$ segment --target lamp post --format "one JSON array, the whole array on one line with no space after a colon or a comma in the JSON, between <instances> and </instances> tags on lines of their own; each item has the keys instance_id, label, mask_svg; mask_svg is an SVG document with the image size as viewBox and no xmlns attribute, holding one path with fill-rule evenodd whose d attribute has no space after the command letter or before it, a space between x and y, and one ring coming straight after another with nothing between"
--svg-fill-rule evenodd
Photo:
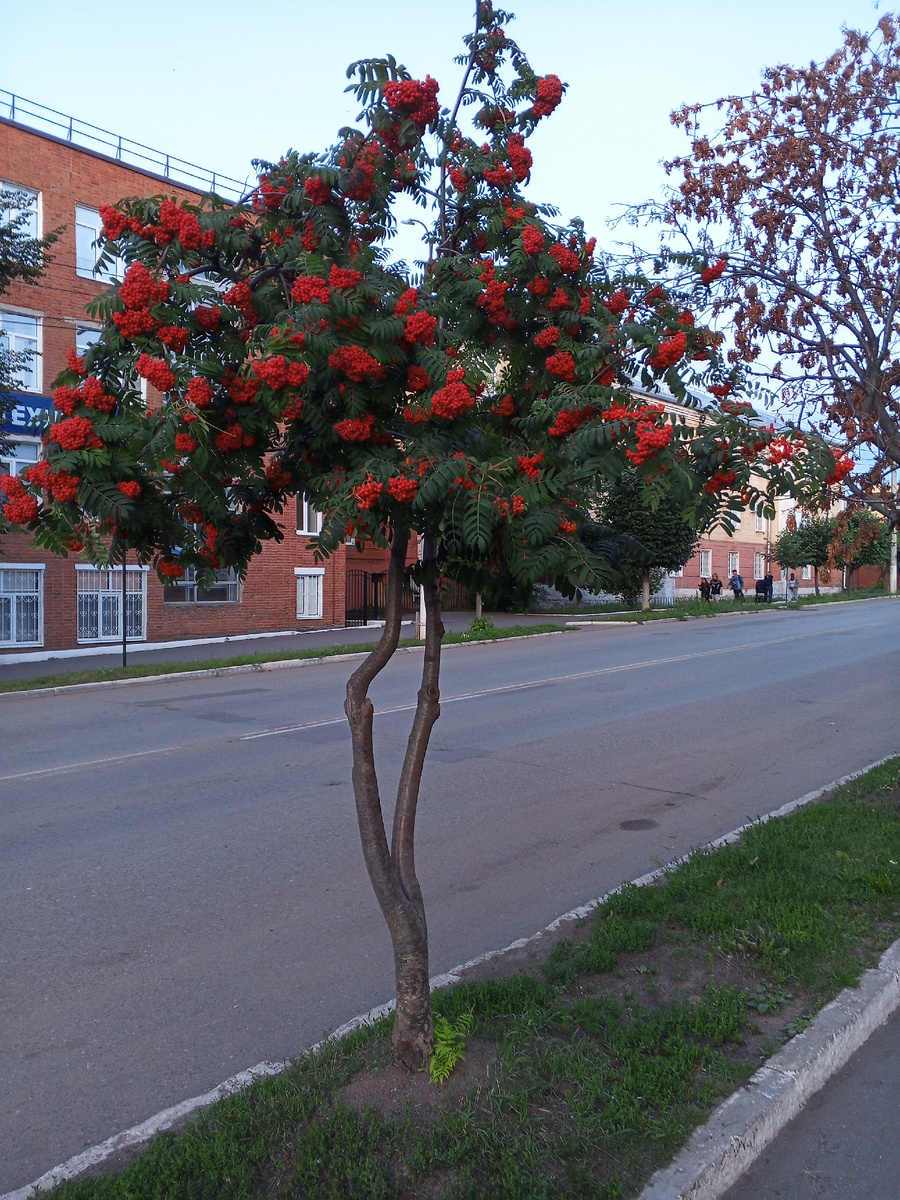
<instances>
[{"instance_id":1,"label":"lamp post","mask_svg":"<svg viewBox=\"0 0 900 1200\"><path fill-rule=\"evenodd\" d=\"M124 669L127 665L127 542L123 541L122 548L122 666Z\"/></svg>"}]
</instances>

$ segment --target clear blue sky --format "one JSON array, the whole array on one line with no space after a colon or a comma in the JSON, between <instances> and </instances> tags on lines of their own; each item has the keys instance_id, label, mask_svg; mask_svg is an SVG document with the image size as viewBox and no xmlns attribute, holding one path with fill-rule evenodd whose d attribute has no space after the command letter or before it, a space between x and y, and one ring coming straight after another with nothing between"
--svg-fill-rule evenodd
<instances>
[{"instance_id":1,"label":"clear blue sky","mask_svg":"<svg viewBox=\"0 0 900 1200\"><path fill-rule=\"evenodd\" d=\"M473 17L471 0L339 0L314 4L306 0L159 0L147 6L130 0L47 0L35 10L13 0L0 0L3 47L0 87L174 155L243 180L253 157L276 158L288 148L313 151L334 141L338 127L356 120L356 104L344 93L346 64L357 58L392 53L418 77L431 73L441 82L441 100L451 103L460 73L451 61ZM507 4L518 16L508 27L540 74L556 73L571 86L562 106L538 131L531 144L536 158L530 194L537 200L555 203L566 218L580 214L603 246L614 240L604 224L619 204L636 202L658 193L665 178L659 162L681 150L685 137L670 126L668 115L678 105L753 89L765 65L821 59L840 44L842 24L870 30L889 5L869 0L619 0L520 0Z\"/></svg>"}]
</instances>

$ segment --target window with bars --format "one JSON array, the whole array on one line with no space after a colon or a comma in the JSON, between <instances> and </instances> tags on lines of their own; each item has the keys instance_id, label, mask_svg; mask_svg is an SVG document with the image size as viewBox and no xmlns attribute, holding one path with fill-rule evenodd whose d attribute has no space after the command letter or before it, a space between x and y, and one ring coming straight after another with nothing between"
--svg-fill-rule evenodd
<instances>
[{"instance_id":1,"label":"window with bars","mask_svg":"<svg viewBox=\"0 0 900 1200\"><path fill-rule=\"evenodd\" d=\"M43 644L43 567L24 564L13 567L0 567L0 647L39 646Z\"/></svg>"},{"instance_id":2,"label":"window with bars","mask_svg":"<svg viewBox=\"0 0 900 1200\"><path fill-rule=\"evenodd\" d=\"M295 568L295 572L297 587L297 619L321 619L323 614L323 588L324 568L312 569Z\"/></svg>"},{"instance_id":3,"label":"window with bars","mask_svg":"<svg viewBox=\"0 0 900 1200\"><path fill-rule=\"evenodd\" d=\"M765 532L765 517L759 514L756 514L755 519L755 526L756 532Z\"/></svg>"},{"instance_id":4,"label":"window with bars","mask_svg":"<svg viewBox=\"0 0 900 1200\"><path fill-rule=\"evenodd\" d=\"M730 578L734 574L739 572L739 552L729 552L728 557L728 574Z\"/></svg>"},{"instance_id":5,"label":"window with bars","mask_svg":"<svg viewBox=\"0 0 900 1200\"><path fill-rule=\"evenodd\" d=\"M211 586L203 588L198 585L194 568L188 568L183 577L164 587L163 596L164 603L237 603L240 597L240 587L238 579L232 568L216 571L216 582Z\"/></svg>"},{"instance_id":6,"label":"window with bars","mask_svg":"<svg viewBox=\"0 0 900 1200\"><path fill-rule=\"evenodd\" d=\"M755 579L759 580L763 579L766 573L765 562L765 555L759 551L754 554L754 575Z\"/></svg>"},{"instance_id":7,"label":"window with bars","mask_svg":"<svg viewBox=\"0 0 900 1200\"><path fill-rule=\"evenodd\" d=\"M711 550L700 550L700 573L701 577L710 578L712 571Z\"/></svg>"},{"instance_id":8,"label":"window with bars","mask_svg":"<svg viewBox=\"0 0 900 1200\"><path fill-rule=\"evenodd\" d=\"M85 567L78 565L77 570L77 638L79 642L106 642L121 641L123 612L122 581L122 569ZM146 641L146 584L147 572L140 567L126 569L125 634L128 641Z\"/></svg>"}]
</instances>

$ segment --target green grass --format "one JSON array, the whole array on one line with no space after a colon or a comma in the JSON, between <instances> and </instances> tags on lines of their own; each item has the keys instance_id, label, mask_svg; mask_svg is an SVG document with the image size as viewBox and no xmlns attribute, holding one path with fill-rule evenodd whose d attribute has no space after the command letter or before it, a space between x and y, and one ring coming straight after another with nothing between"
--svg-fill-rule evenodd
<instances>
[{"instance_id":1,"label":"green grass","mask_svg":"<svg viewBox=\"0 0 900 1200\"><path fill-rule=\"evenodd\" d=\"M14 680L0 681L0 692L13 692L116 680L149 677L202 670L213 670L225 667L262 664L274 662L325 658L371 651L375 642L232 656L225 658L179 662L139 663L124 667L108 667L35 676ZM569 632L564 627L554 623L497 627L486 636L491 640L521 637L550 632ZM464 633L445 633L443 646L480 640L480 635ZM423 645L414 639L401 639L399 646L403 648Z\"/></svg>"},{"instance_id":2,"label":"green grass","mask_svg":"<svg viewBox=\"0 0 900 1200\"><path fill-rule=\"evenodd\" d=\"M51 1194L58 1200L184 1200L263 1197L586 1197L621 1200L634 1195L655 1167L665 1164L716 1103L747 1077L778 1041L805 1027L811 1012L858 976L900 932L900 759L895 759L825 800L788 817L751 827L737 845L699 853L667 873L658 886L626 887L600 907L573 940L560 942L543 965L507 978L465 983L434 996L435 1013L451 1022L473 1014L468 1054L479 1044L492 1066L445 1093L416 1076L400 1116L347 1104L341 1088L360 1075L376 1081L390 1058L388 1019L300 1059L286 1074L254 1085L206 1111L182 1133L163 1135L121 1173L62 1185ZM443 1099L422 1110L422 1088ZM675 982L693 971L686 994Z\"/></svg>"},{"instance_id":3,"label":"green grass","mask_svg":"<svg viewBox=\"0 0 900 1200\"><path fill-rule=\"evenodd\" d=\"M713 617L724 613L743 612L755 612L803 608L808 606L874 598L885 598L884 590L870 590L808 596L789 604L783 601L776 601L771 605L756 605L753 592L745 593L744 603L735 601L730 594L725 594L716 602L710 602L697 598L681 599L671 606L653 608L648 612L643 612L638 609L623 611L622 605L581 606L565 614L569 618L594 615L606 616L608 620L627 623L642 623L655 620L674 619L684 620L690 617Z\"/></svg>"}]
</instances>

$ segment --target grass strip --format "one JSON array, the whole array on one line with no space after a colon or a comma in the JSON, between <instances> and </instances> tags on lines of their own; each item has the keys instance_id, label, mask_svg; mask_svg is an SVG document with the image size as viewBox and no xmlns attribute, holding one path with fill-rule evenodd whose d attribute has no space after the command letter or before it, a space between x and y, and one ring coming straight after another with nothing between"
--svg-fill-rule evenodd
<instances>
[{"instance_id":1,"label":"grass strip","mask_svg":"<svg viewBox=\"0 0 900 1200\"><path fill-rule=\"evenodd\" d=\"M630 623L643 623L647 621L667 619L686 619L693 616L711 617L725 613L770 611L773 605L756 605L753 592L746 593L743 604L725 593L718 601L710 602L698 597L679 600L669 606L653 608L647 613L638 609L623 612L621 602L599 605L574 606L564 613L547 614L559 619L564 616L569 619L585 616L602 616L611 621ZM778 611L793 610L816 605L840 603L866 599L883 598L889 594L883 589L871 589L844 593L832 593L804 596L796 602L774 601Z\"/></svg>"},{"instance_id":2,"label":"grass strip","mask_svg":"<svg viewBox=\"0 0 900 1200\"><path fill-rule=\"evenodd\" d=\"M794 815L751 827L736 845L701 851L648 887L625 886L530 970L465 982L434 997L435 1012L453 1022L471 1012L474 1026L464 1059L444 1089L390 1066L388 1019L302 1057L283 1075L263 1081L205 1111L182 1132L162 1134L121 1172L57 1186L53 1200L196 1200L200 1198L298 1197L584 1197L619 1200L635 1195L654 1169L667 1163L711 1110L844 986L852 985L900 932L900 761L899 757Z\"/></svg>"},{"instance_id":3,"label":"grass strip","mask_svg":"<svg viewBox=\"0 0 900 1200\"><path fill-rule=\"evenodd\" d=\"M292 651L276 651L194 661L135 664L125 667L109 667L71 671L0 681L0 692L14 692L117 680L150 677L162 675L284 661L325 658L342 655L369 652L376 643L338 645ZM525 637L548 632L570 632L566 627L553 623L496 627L486 634L475 634L467 632L445 634L441 644L448 645L484 640L494 640ZM415 639L401 639L399 646L403 648L419 646L423 644Z\"/></svg>"}]
</instances>

